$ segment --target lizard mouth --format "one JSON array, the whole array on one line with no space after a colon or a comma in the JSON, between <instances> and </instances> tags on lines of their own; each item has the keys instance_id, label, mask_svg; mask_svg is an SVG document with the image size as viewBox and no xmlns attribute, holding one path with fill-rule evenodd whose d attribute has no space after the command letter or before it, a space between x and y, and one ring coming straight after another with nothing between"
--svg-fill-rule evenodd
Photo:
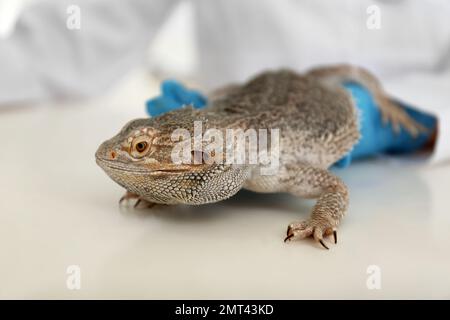
<instances>
[{"instance_id":1,"label":"lizard mouth","mask_svg":"<svg viewBox=\"0 0 450 320\"><path fill-rule=\"evenodd\" d=\"M141 168L143 167L132 166L128 163L121 163L116 161L108 160L98 157L96 157L96 161L99 166L104 169L106 168L118 171L127 172L135 174L157 175L178 174L188 172L197 171L191 166L186 165L174 167L162 168L151 168L147 167Z\"/></svg>"},{"instance_id":2,"label":"lizard mouth","mask_svg":"<svg viewBox=\"0 0 450 320\"><path fill-rule=\"evenodd\" d=\"M120 164L119 162L103 159L99 157L96 157L96 162L101 168L106 169L106 168L115 170L136 173L146 173L149 171L141 168L132 167L128 166L125 164Z\"/></svg>"}]
</instances>

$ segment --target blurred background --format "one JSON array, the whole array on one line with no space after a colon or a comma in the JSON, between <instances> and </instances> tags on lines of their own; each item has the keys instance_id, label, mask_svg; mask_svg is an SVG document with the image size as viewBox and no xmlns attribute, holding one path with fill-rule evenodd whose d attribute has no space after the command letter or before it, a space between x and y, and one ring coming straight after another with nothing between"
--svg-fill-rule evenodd
<instances>
[{"instance_id":1,"label":"blurred background","mask_svg":"<svg viewBox=\"0 0 450 320\"><path fill-rule=\"evenodd\" d=\"M170 10L169 14L161 25L157 27L158 31L156 35L148 41L148 50L147 57L148 62L151 66L153 72L157 72L159 67L161 69L166 69L166 73L175 73L179 75L187 75L193 72L194 65L196 64L195 49L193 11L192 3L188 1L178 1ZM44 0L0 0L0 37L4 39L10 36L14 29L15 23L22 10L31 5L40 2Z\"/></svg>"},{"instance_id":2,"label":"blurred background","mask_svg":"<svg viewBox=\"0 0 450 320\"><path fill-rule=\"evenodd\" d=\"M2 140L0 165L0 298L406 298L450 298L450 276L448 190L450 186L450 3L444 0L338 1L205 0L187 1L165 0L49 0L0 0L0 136ZM307 217L313 203L284 195L259 196L245 191L222 203L196 207L180 206L140 211L117 203L124 190L109 180L95 163L94 154L100 143L118 132L129 119L147 116L144 102L159 94L160 81L169 78L177 79L205 93L220 86L243 81L263 70L287 67L302 72L312 67L343 62L364 66L380 78L387 92L394 98L437 118L438 130L432 153L412 157L378 157L354 164L339 174L351 189L351 206L340 230L340 243L328 252L319 249L312 240L285 245L283 240L288 222ZM380 266L382 287L374 290L366 285L370 265ZM81 271L81 287L69 286L72 266Z\"/></svg>"}]
</instances>

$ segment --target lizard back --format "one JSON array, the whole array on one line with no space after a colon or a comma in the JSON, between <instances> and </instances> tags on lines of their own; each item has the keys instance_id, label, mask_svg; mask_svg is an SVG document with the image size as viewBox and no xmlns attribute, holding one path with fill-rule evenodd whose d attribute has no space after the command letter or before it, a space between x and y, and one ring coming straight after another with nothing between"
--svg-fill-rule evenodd
<instances>
[{"instance_id":1,"label":"lizard back","mask_svg":"<svg viewBox=\"0 0 450 320\"><path fill-rule=\"evenodd\" d=\"M288 70L265 72L213 102L211 108L223 116L221 120L227 122L227 127L280 129L281 159L282 163L296 163L301 162L323 167L328 167L350 151L359 138L357 110L350 96L343 88L326 86L313 77L301 75Z\"/></svg>"}]
</instances>

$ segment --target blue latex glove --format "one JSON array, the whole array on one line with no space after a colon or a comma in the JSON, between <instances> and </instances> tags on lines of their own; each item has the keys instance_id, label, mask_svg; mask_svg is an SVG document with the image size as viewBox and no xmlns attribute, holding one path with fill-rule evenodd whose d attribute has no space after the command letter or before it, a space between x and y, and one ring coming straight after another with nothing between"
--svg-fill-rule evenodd
<instances>
[{"instance_id":1,"label":"blue latex glove","mask_svg":"<svg viewBox=\"0 0 450 320\"><path fill-rule=\"evenodd\" d=\"M421 148L426 144L436 125L436 119L432 116L423 113L404 105L402 105L410 116L425 127L431 129L426 133L421 133L418 137L414 138L404 130L398 133L394 132L390 124L386 125L383 124L381 114L369 91L360 85L353 83L349 83L344 86L351 94L359 110L360 116L360 125L361 139L346 156L334 164L334 167L342 168L348 166L353 159L359 159L383 153L407 153L412 152ZM185 88L182 84L174 80L167 80L162 83L161 87L162 95L147 101L147 111L152 116L157 116L169 111L191 104L196 108L201 108L207 105L207 99L199 92Z\"/></svg>"},{"instance_id":2,"label":"blue latex glove","mask_svg":"<svg viewBox=\"0 0 450 320\"><path fill-rule=\"evenodd\" d=\"M161 85L161 95L146 102L147 112L153 117L158 116L167 112L183 107L183 105L191 105L195 108L201 108L207 105L207 99L199 92L194 90L190 90L186 88L180 83L174 80L164 80Z\"/></svg>"},{"instance_id":3,"label":"blue latex glove","mask_svg":"<svg viewBox=\"0 0 450 320\"><path fill-rule=\"evenodd\" d=\"M351 163L352 159L358 159L384 153L411 153L423 147L429 139L436 125L436 121L435 117L429 115L418 111L408 106L401 104L408 114L419 123L430 130L426 133L422 133L415 138L403 129L396 134L390 124L384 125L382 119L381 113L369 91L360 85L353 83L349 83L344 86L351 94L359 110L360 116L359 120L361 137L360 141L355 145L351 152L338 161L334 166L339 168L346 167Z\"/></svg>"}]
</instances>

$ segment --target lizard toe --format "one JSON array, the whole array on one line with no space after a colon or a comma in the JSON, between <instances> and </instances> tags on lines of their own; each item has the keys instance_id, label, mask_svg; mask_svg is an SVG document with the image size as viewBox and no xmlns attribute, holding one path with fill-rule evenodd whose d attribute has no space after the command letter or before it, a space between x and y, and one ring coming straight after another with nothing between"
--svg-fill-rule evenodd
<instances>
[{"instance_id":1,"label":"lizard toe","mask_svg":"<svg viewBox=\"0 0 450 320\"><path fill-rule=\"evenodd\" d=\"M312 226L309 225L307 221L304 221L300 222L295 222L289 225L287 231L287 236L284 241L286 242L295 239L303 239L312 235L314 230Z\"/></svg>"},{"instance_id":2,"label":"lizard toe","mask_svg":"<svg viewBox=\"0 0 450 320\"><path fill-rule=\"evenodd\" d=\"M126 193L120 198L119 203L120 204L121 204L125 201L127 201L131 199L139 199L139 196L138 195L128 191L126 191Z\"/></svg>"}]
</instances>

